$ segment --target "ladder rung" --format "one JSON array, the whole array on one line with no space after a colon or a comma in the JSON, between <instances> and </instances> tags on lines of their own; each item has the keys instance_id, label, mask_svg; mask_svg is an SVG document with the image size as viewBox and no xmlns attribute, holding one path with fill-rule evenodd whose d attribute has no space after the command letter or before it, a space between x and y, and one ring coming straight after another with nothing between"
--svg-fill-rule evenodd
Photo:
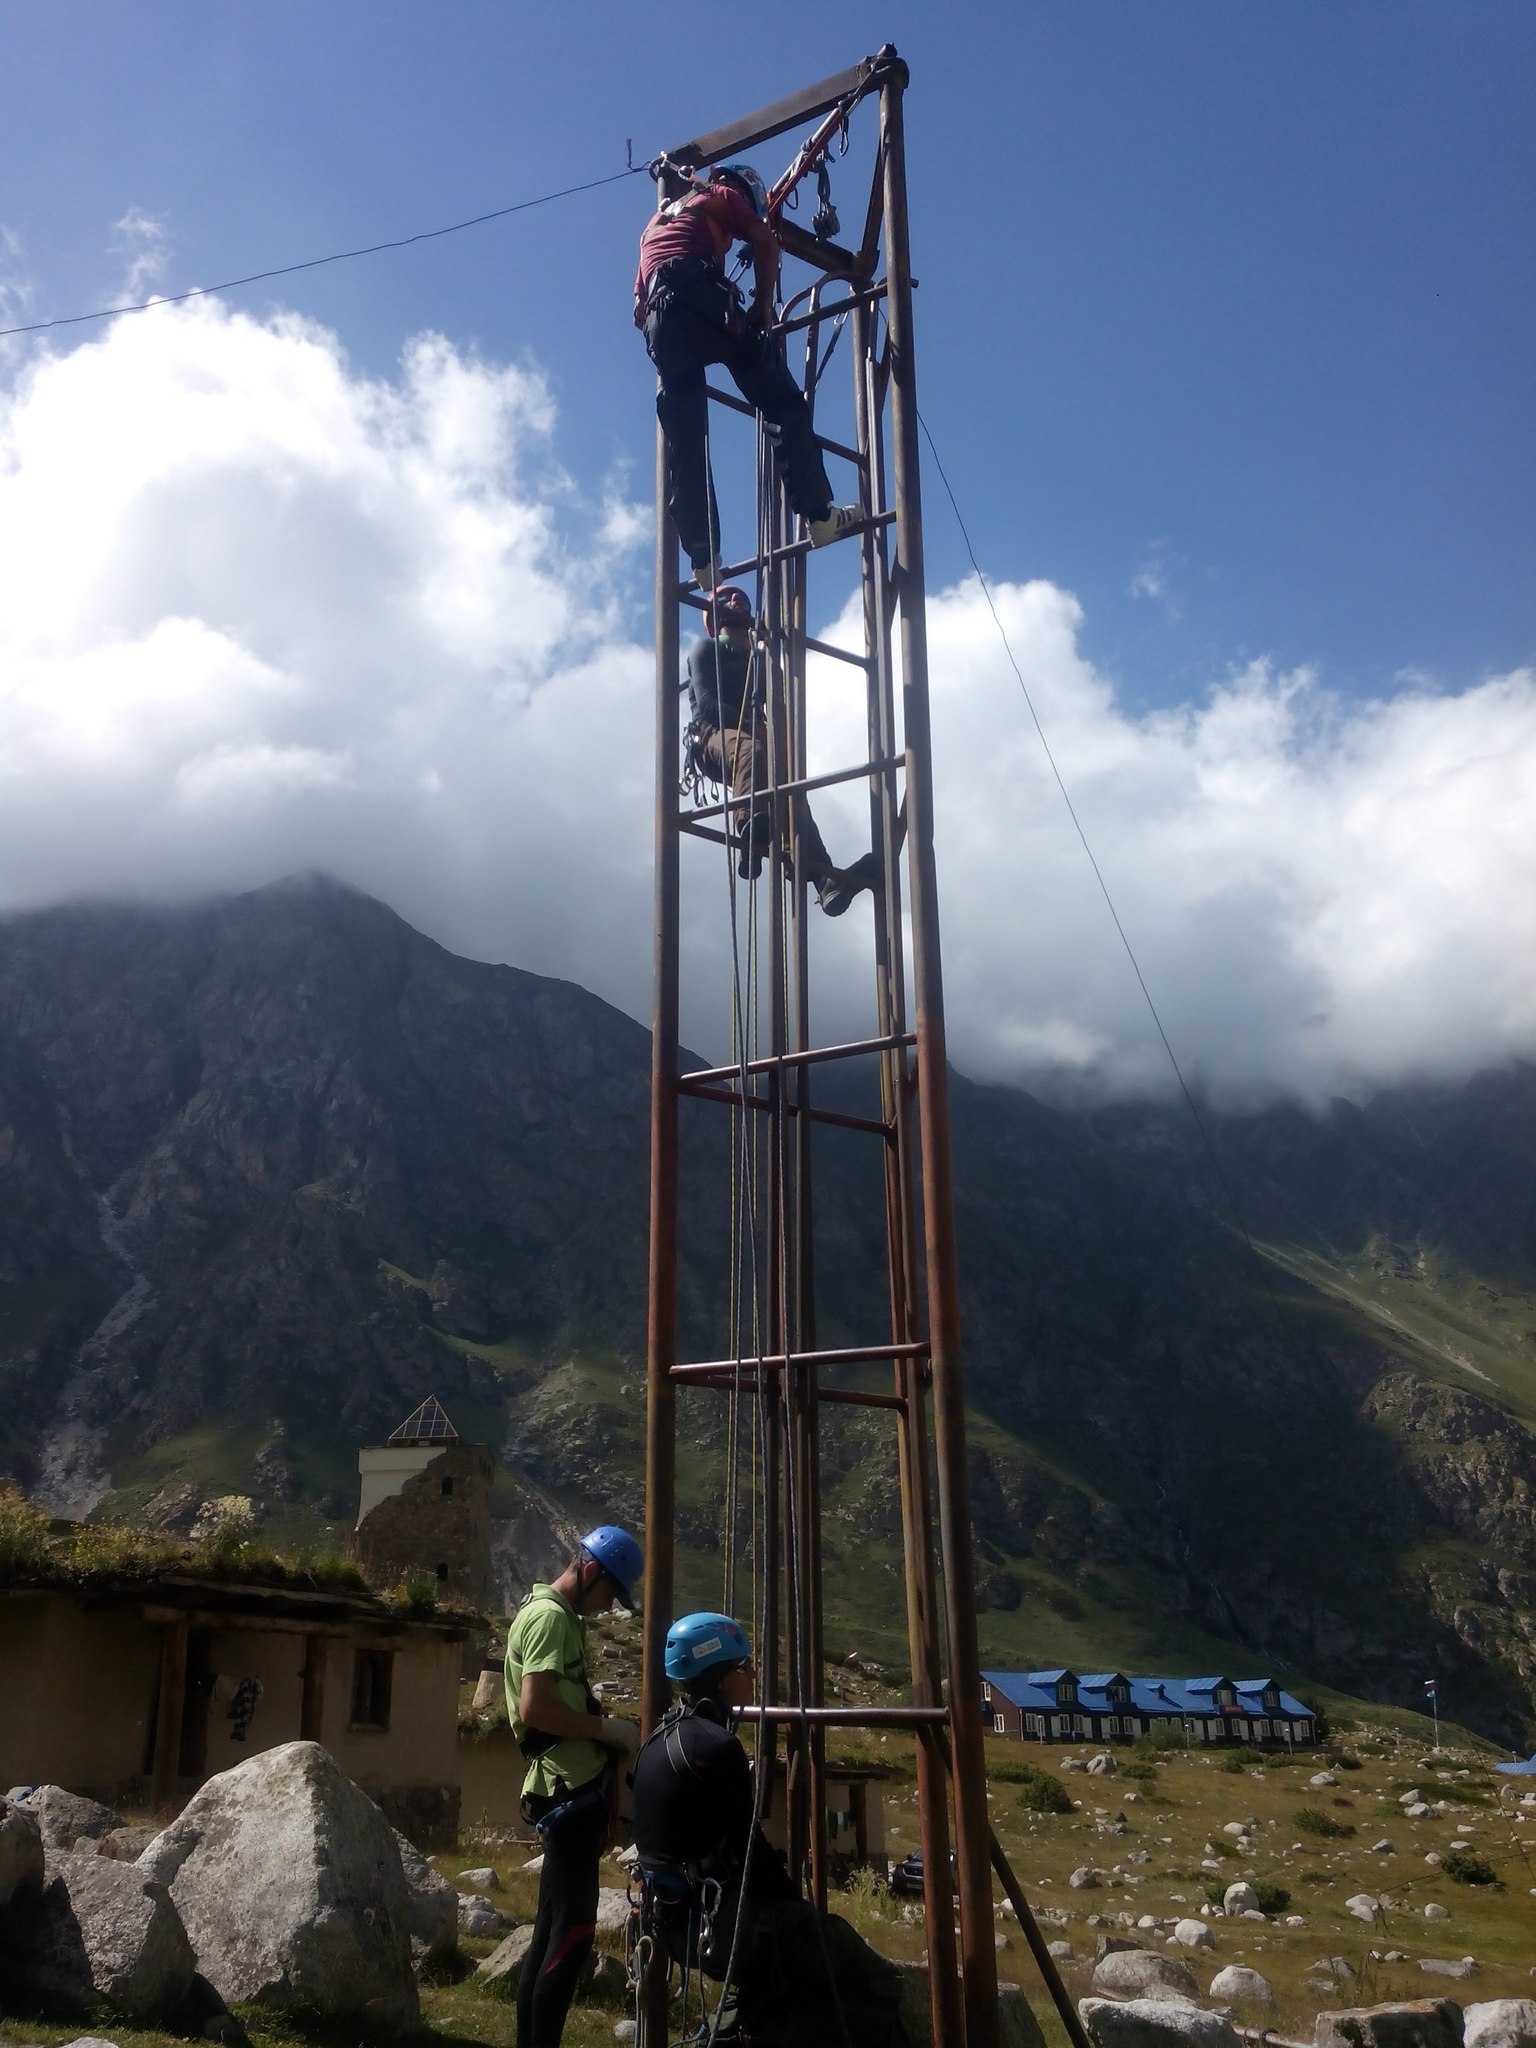
<instances>
[{"instance_id":1,"label":"ladder rung","mask_svg":"<svg viewBox=\"0 0 1536 2048\"><path fill-rule=\"evenodd\" d=\"M761 1718L777 1724L807 1722L816 1725L869 1726L899 1728L945 1725L949 1719L949 1709L943 1706L889 1706L841 1707L815 1706L802 1707L787 1705L749 1705L738 1710L744 1718Z\"/></svg>"},{"instance_id":2,"label":"ladder rung","mask_svg":"<svg viewBox=\"0 0 1536 2048\"><path fill-rule=\"evenodd\" d=\"M808 1107L788 1101L784 1106L790 1115L808 1115L812 1121L865 1132L889 1140L896 1134L895 1121L876 1119L814 1106ZM773 1110L774 1105L767 1097L754 1095L742 1096L739 1090L710 1086L697 1086L688 1091L692 1097L765 1112Z\"/></svg>"},{"instance_id":3,"label":"ladder rung","mask_svg":"<svg viewBox=\"0 0 1536 2048\"><path fill-rule=\"evenodd\" d=\"M725 1359L673 1365L669 1370L674 1378L696 1378L712 1374L733 1374L737 1369L780 1368L791 1366L827 1367L928 1356L928 1342L919 1340L914 1342L889 1342L876 1345L848 1347L810 1352L795 1352L747 1356L740 1359Z\"/></svg>"},{"instance_id":4,"label":"ladder rung","mask_svg":"<svg viewBox=\"0 0 1536 2048\"><path fill-rule=\"evenodd\" d=\"M815 435L816 443L823 451L834 454L853 463L861 469L865 468L865 458L855 449L825 436ZM712 386L706 386L708 397L736 412L752 417L756 417L756 408L739 397Z\"/></svg>"},{"instance_id":5,"label":"ladder rung","mask_svg":"<svg viewBox=\"0 0 1536 2048\"><path fill-rule=\"evenodd\" d=\"M812 552L812 541L808 535L762 554L720 567L718 584L740 579L764 567ZM892 510L870 514L851 525L839 539L854 538L893 524L897 514ZM693 578L680 585L677 593L680 600L699 588Z\"/></svg>"},{"instance_id":6,"label":"ladder rung","mask_svg":"<svg viewBox=\"0 0 1536 2048\"><path fill-rule=\"evenodd\" d=\"M816 322L834 320L846 310L861 302L869 303L885 296L888 288L885 280L875 283L819 308L816 312L803 314L789 321L777 323L774 331L780 335L786 335L800 330Z\"/></svg>"},{"instance_id":7,"label":"ladder rung","mask_svg":"<svg viewBox=\"0 0 1536 2048\"><path fill-rule=\"evenodd\" d=\"M908 1032L833 1046L786 1052L731 1065L685 1073L678 1077L678 1086L685 1091L694 1084L728 1082L736 1079L743 1073L768 1073L787 1067L796 1067L867 1055L917 1045L916 1033Z\"/></svg>"},{"instance_id":8,"label":"ladder rung","mask_svg":"<svg viewBox=\"0 0 1536 2048\"><path fill-rule=\"evenodd\" d=\"M686 818L704 819L725 814L731 810L754 807L776 797L797 794L898 770L905 765L905 756L892 756L845 769L774 785L769 785L749 796L736 796L680 814Z\"/></svg>"}]
</instances>

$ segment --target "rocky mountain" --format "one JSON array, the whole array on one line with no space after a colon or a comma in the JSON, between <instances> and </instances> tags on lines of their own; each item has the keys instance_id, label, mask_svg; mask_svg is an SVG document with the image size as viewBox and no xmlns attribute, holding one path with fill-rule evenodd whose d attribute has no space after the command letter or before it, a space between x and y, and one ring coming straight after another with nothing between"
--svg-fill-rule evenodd
<instances>
[{"instance_id":1,"label":"rocky mountain","mask_svg":"<svg viewBox=\"0 0 1536 2048\"><path fill-rule=\"evenodd\" d=\"M0 922L0 1465L61 1512L137 1516L182 1529L208 1494L250 1492L285 1540L351 1523L357 1454L435 1390L461 1429L498 1450L499 1554L512 1581L556 1531L591 1513L640 1514L649 1044L643 1028L576 986L452 957L372 900L313 877L188 910L72 907ZM1414 1704L1431 1673L1457 1716L1515 1740L1536 1705L1536 1072L1524 1066L1452 1089L1401 1090L1315 1116L1284 1108L1236 1118L1136 1106L1066 1113L1016 1091L954 1082L955 1151L985 1651L995 1660L1277 1668L1353 1692ZM844 1411L827 1427L825 1500L833 1644L896 1652L900 1590L890 1441L875 1411ZM869 1141L832 1132L817 1162L815 1238L822 1342L882 1328L882 1218ZM727 1249L718 1111L699 1106L685 1123L683 1323L694 1356L721 1349ZM698 1393L682 1402L684 1581L711 1597L719 1586L724 1404Z\"/></svg>"}]
</instances>

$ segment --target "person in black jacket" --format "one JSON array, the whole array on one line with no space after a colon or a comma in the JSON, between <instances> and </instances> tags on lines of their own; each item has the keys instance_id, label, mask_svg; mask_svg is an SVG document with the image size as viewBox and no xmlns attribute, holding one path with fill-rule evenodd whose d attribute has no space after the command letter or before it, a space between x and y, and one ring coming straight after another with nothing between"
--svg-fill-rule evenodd
<instances>
[{"instance_id":1,"label":"person in black jacket","mask_svg":"<svg viewBox=\"0 0 1536 2048\"><path fill-rule=\"evenodd\" d=\"M802 1901L781 1852L772 1846L758 1822L751 1764L731 1725L733 1713L751 1703L755 1685L750 1643L738 1622L722 1613L702 1612L683 1617L668 1630L664 1668L681 1693L644 1742L634 1765L632 1814L637 1858L655 1933L685 1972L693 1968L724 1986L698 2040L791 2048L812 2040L852 2048L904 2048L898 1972L842 1921Z\"/></svg>"},{"instance_id":2,"label":"person in black jacket","mask_svg":"<svg viewBox=\"0 0 1536 2048\"><path fill-rule=\"evenodd\" d=\"M717 591L705 617L708 636L694 645L686 663L695 757L705 773L737 797L752 800L749 809L736 812L739 873L743 879L754 879L761 869L773 832L774 807L767 793L770 779L762 704L761 672L755 660L753 611L747 592L731 584ZM874 856L867 854L845 871L834 865L804 796L792 798L797 846L819 906L829 916L840 916L874 879Z\"/></svg>"}]
</instances>

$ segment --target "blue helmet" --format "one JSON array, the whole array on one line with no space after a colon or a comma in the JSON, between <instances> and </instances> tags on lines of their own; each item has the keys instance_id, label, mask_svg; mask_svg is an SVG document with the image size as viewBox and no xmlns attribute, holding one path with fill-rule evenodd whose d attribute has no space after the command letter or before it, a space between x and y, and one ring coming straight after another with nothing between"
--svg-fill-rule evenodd
<instances>
[{"instance_id":1,"label":"blue helmet","mask_svg":"<svg viewBox=\"0 0 1536 2048\"><path fill-rule=\"evenodd\" d=\"M739 1624L731 1617L716 1612L696 1612L680 1618L671 1625L666 1638L664 1668L669 1679L683 1683L691 1682L707 1671L722 1665L743 1663L750 1660L752 1653L750 1641Z\"/></svg>"},{"instance_id":2,"label":"blue helmet","mask_svg":"<svg viewBox=\"0 0 1536 2048\"><path fill-rule=\"evenodd\" d=\"M643 1575L643 1554L639 1545L624 1529L611 1525L601 1525L591 1530L581 1539L580 1549L601 1567L617 1589L622 1604L632 1611L637 1607L637 1591Z\"/></svg>"},{"instance_id":3,"label":"blue helmet","mask_svg":"<svg viewBox=\"0 0 1536 2048\"><path fill-rule=\"evenodd\" d=\"M760 219L766 219L769 205L769 193L761 177L753 167L744 163L732 163L716 167L711 174L712 181L728 181L737 186L750 201Z\"/></svg>"}]
</instances>

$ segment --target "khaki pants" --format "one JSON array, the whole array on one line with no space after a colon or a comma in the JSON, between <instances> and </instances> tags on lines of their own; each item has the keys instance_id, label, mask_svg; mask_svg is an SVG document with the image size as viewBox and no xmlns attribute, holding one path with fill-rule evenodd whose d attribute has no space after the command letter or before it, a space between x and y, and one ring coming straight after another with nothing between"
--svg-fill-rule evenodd
<instances>
[{"instance_id":1,"label":"khaki pants","mask_svg":"<svg viewBox=\"0 0 1536 2048\"><path fill-rule=\"evenodd\" d=\"M768 813L771 804L766 792L770 774L762 720L754 719L751 726L722 731L707 723L698 724L698 757L706 772L740 798L759 792L758 815ZM785 810L792 805L796 839L803 854L805 879L812 885L837 872L803 795L779 800L777 826L786 865L793 871L793 858L784 820ZM731 812L732 829L744 832L748 815L740 810Z\"/></svg>"}]
</instances>

